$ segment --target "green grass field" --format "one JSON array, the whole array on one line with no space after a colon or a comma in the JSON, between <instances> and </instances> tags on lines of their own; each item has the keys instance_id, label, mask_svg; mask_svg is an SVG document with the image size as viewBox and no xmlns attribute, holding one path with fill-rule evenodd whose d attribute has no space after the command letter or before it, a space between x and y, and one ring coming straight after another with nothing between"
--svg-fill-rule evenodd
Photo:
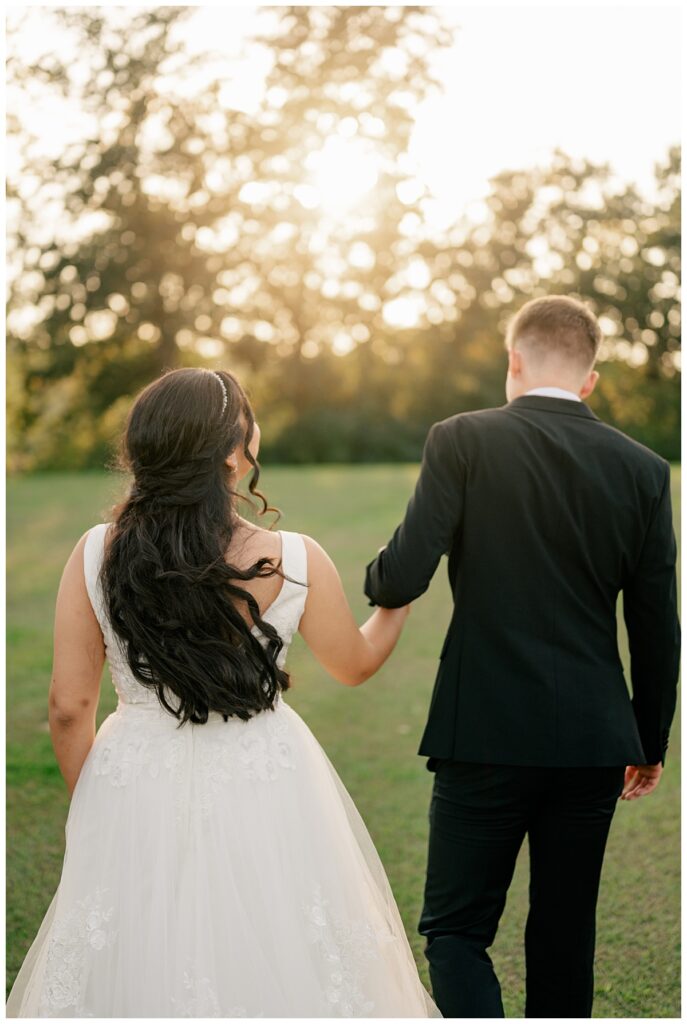
<instances>
[{"instance_id":1,"label":"green grass field","mask_svg":"<svg viewBox=\"0 0 687 1024\"><path fill-rule=\"evenodd\" d=\"M9 988L60 879L68 798L55 762L47 724L47 694L51 670L54 602L61 571L72 547L85 529L104 518L118 485L102 474L60 474L8 481L7 686L7 982ZM388 872L424 981L428 982L420 937L416 934L423 884L431 777L416 750L425 720L441 642L450 614L451 596L443 563L428 593L414 605L404 636L384 669L361 688L350 689L337 684L322 671L297 636L289 660L293 684L288 700L307 722L331 758L366 821ZM680 1017L679 739L676 719L664 777L656 794L633 803L620 802L610 837L599 904L595 1017ZM369 610L362 592L363 567L390 534L401 516L418 470L412 466L264 469L261 482L270 500L284 511L280 526L312 535L324 545L339 567L354 609L361 622ZM524 1005L524 963L522 939L527 903L527 852L524 848L492 955L502 982L507 1016L522 1016ZM115 708L115 694L104 672L98 723ZM673 480L676 521L679 527L679 471Z\"/></svg>"}]
</instances>

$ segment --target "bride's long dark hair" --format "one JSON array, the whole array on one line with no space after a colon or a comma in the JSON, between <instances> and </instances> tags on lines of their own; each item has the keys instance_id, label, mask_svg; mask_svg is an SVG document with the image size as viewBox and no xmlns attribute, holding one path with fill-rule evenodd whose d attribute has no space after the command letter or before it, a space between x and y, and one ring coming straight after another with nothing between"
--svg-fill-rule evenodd
<instances>
[{"instance_id":1,"label":"bride's long dark hair","mask_svg":"<svg viewBox=\"0 0 687 1024\"><path fill-rule=\"evenodd\" d=\"M273 707L278 693L289 688L289 675L276 665L283 643L275 628L261 617L257 600L240 585L246 581L282 573L280 563L264 557L243 571L224 560L237 524L237 496L225 458L240 445L252 468L248 491L260 501L259 513L275 512L258 489L259 467L249 449L255 422L250 404L238 380L226 370L216 371L226 388L227 401L216 373L196 367L167 371L140 392L130 410L114 461L115 468L134 474L128 496L110 511L113 524L101 571L103 593L112 626L123 643L132 673L142 685L155 690L162 706L180 720L205 723L211 710L246 720L257 712ZM263 648L235 602L244 600L254 623L268 640ZM172 692L176 708L166 697Z\"/></svg>"}]
</instances>

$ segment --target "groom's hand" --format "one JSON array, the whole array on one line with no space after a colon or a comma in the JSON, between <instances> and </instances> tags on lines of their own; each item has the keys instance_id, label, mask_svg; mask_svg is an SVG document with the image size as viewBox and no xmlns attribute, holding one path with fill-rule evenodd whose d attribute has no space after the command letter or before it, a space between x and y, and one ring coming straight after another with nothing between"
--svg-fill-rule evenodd
<instances>
[{"instance_id":1,"label":"groom's hand","mask_svg":"<svg viewBox=\"0 0 687 1024\"><path fill-rule=\"evenodd\" d=\"M664 766L660 763L656 765L632 765L627 767L625 773L625 784L620 799L629 800L651 793L658 785Z\"/></svg>"}]
</instances>

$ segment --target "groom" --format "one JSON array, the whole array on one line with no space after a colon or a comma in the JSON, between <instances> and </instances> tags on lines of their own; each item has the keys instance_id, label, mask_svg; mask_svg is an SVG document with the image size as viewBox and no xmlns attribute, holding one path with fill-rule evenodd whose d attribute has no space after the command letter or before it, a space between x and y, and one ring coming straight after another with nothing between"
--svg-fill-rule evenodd
<instances>
[{"instance_id":1,"label":"groom","mask_svg":"<svg viewBox=\"0 0 687 1024\"><path fill-rule=\"evenodd\" d=\"M430 813L428 868L420 932L424 935L435 999L444 1017L503 1017L502 993L487 950L493 943L521 845L527 834L530 854L530 906L526 929L526 1017L589 1017L592 1009L596 903L606 841L618 797L630 800L651 792L659 783L676 701L680 635L676 604L676 547L672 524L669 464L660 457L601 421L584 402L599 379L594 366L602 333L595 318L583 304L559 295L527 302L508 329L507 405L453 416L432 426L427 438L420 475L404 519L388 544L367 567L365 591L372 604L396 608L414 600L427 589L442 554L447 553L454 609L442 650L427 724L419 751L435 774ZM621 590L630 646L632 698L628 694L617 646L616 601Z\"/></svg>"}]
</instances>

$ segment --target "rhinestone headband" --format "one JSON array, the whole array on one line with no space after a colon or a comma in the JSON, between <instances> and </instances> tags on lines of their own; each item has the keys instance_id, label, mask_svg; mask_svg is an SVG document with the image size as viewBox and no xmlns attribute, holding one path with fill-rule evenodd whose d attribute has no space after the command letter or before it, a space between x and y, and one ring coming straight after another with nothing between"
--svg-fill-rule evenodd
<instances>
[{"instance_id":1,"label":"rhinestone headband","mask_svg":"<svg viewBox=\"0 0 687 1024\"><path fill-rule=\"evenodd\" d=\"M227 392L225 384L221 377L214 371L209 371L216 377L220 384L222 388L223 396L223 403L221 412L219 417L223 416L228 400Z\"/></svg>"}]
</instances>

